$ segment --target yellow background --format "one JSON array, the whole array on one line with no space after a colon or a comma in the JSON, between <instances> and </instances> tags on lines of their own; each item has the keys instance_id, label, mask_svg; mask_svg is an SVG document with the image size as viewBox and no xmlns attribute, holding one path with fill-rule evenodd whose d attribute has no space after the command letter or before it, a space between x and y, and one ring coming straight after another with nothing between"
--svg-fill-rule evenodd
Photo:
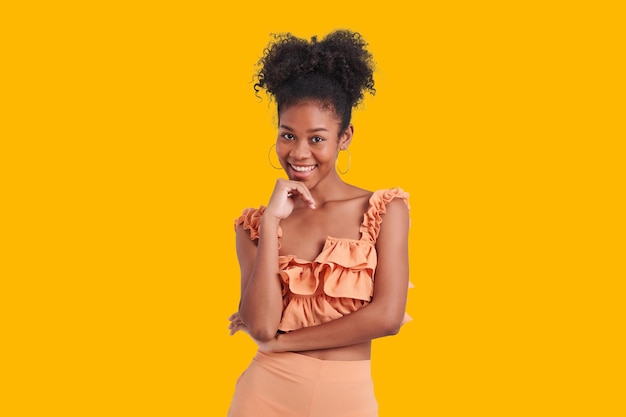
<instances>
[{"instance_id":1,"label":"yellow background","mask_svg":"<svg viewBox=\"0 0 626 417\"><path fill-rule=\"evenodd\" d=\"M345 180L370 189L400 186L411 193L411 289L408 310L414 319L397 336L374 341L373 369L381 416L617 416L626 413L624 401L624 164L624 14L610 2L416 2L410 7L398 2L223 2L58 2L0 5L1 78L0 150L2 229L0 308L1 312L0 416L224 416L237 378L255 352L245 335L228 336L226 319L238 302L238 276L232 222L244 207L266 203L278 172L269 166L265 155L275 136L273 107L254 97L251 81L254 65L273 31L307 37L343 27L362 32L377 62L376 93L354 115L353 167Z\"/></svg>"}]
</instances>

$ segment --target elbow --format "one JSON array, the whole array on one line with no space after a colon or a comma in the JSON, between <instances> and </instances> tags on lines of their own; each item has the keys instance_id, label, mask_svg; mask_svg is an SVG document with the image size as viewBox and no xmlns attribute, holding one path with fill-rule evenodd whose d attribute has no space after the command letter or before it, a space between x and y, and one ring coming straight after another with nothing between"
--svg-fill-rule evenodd
<instances>
[{"instance_id":1,"label":"elbow","mask_svg":"<svg viewBox=\"0 0 626 417\"><path fill-rule=\"evenodd\" d=\"M269 319L269 318L262 315L254 314L247 312L245 308L241 308L240 313L241 318L246 327L246 332L256 341L261 342L265 342L269 341L275 337L278 331L279 321Z\"/></svg>"},{"instance_id":2,"label":"elbow","mask_svg":"<svg viewBox=\"0 0 626 417\"><path fill-rule=\"evenodd\" d=\"M389 321L391 322L388 322L383 325L382 332L384 336L391 336L395 335L399 333L401 327L401 323L398 323L394 321Z\"/></svg>"},{"instance_id":3,"label":"elbow","mask_svg":"<svg viewBox=\"0 0 626 417\"><path fill-rule=\"evenodd\" d=\"M254 320L247 320L243 319L245 324L247 333L255 340L261 342L266 342L272 339L276 336L278 329L278 324L274 325L270 323L264 321Z\"/></svg>"},{"instance_id":4,"label":"elbow","mask_svg":"<svg viewBox=\"0 0 626 417\"><path fill-rule=\"evenodd\" d=\"M388 336L392 336L398 334L400 330L401 326L401 324L396 324L398 325L393 324L386 327L386 335Z\"/></svg>"},{"instance_id":5,"label":"elbow","mask_svg":"<svg viewBox=\"0 0 626 417\"><path fill-rule=\"evenodd\" d=\"M404 312L400 315L394 312L390 312L389 314L380 315L382 319L380 323L381 332L383 336L390 336L398 334L402 326L404 318Z\"/></svg>"},{"instance_id":6,"label":"elbow","mask_svg":"<svg viewBox=\"0 0 626 417\"><path fill-rule=\"evenodd\" d=\"M273 330L269 328L265 327L261 327L259 328L249 329L249 333L251 337L255 340L259 342L268 342L276 336L277 330Z\"/></svg>"}]
</instances>

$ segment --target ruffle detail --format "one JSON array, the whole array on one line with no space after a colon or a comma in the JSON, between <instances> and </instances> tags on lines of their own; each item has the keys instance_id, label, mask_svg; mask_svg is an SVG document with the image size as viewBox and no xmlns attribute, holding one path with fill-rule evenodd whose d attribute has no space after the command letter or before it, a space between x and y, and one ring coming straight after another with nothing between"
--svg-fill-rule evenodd
<instances>
[{"instance_id":1,"label":"ruffle detail","mask_svg":"<svg viewBox=\"0 0 626 417\"><path fill-rule=\"evenodd\" d=\"M330 237L326 241L324 248L316 260L320 263L317 268L318 280L324 283L323 292L330 297L358 299L369 302L373 294L373 278L377 263L376 248L367 242L344 239L337 239Z\"/></svg>"},{"instance_id":2,"label":"ruffle detail","mask_svg":"<svg viewBox=\"0 0 626 417\"><path fill-rule=\"evenodd\" d=\"M238 225L243 225L244 230L249 230L251 240L256 240L260 237L259 232L261 218L266 208L265 206L261 206L257 209L253 208L249 208L245 209L239 217L235 220L234 224L235 230ZM282 236L282 230L279 226L278 231L279 242L278 243L280 249L280 239Z\"/></svg>"},{"instance_id":3,"label":"ruffle detail","mask_svg":"<svg viewBox=\"0 0 626 417\"><path fill-rule=\"evenodd\" d=\"M337 298L351 298L369 302L373 294L373 277L377 262L375 247L370 243L356 240L328 237L322 251L314 261L306 261L293 256L280 256L279 265L281 280L293 295L310 296L322 294Z\"/></svg>"},{"instance_id":4,"label":"ruffle detail","mask_svg":"<svg viewBox=\"0 0 626 417\"><path fill-rule=\"evenodd\" d=\"M293 256L279 256L280 277L283 288L284 311L280 325L281 330L288 331L324 323L358 310L370 302L373 295L373 277L377 262L376 250L373 244L365 241L328 237L320 254L312 261L303 260Z\"/></svg>"},{"instance_id":5,"label":"ruffle detail","mask_svg":"<svg viewBox=\"0 0 626 417\"><path fill-rule=\"evenodd\" d=\"M255 240L259 238L259 232L260 220L264 211L266 207L262 206L257 209L251 208L245 209L240 216L236 219L234 224L235 228L239 225L243 225L243 228L250 231L250 236L251 240Z\"/></svg>"},{"instance_id":6,"label":"ruffle detail","mask_svg":"<svg viewBox=\"0 0 626 417\"><path fill-rule=\"evenodd\" d=\"M393 189L379 190L374 192L370 198L370 204L368 209L364 215L364 218L360 228L362 239L374 243L377 239L382 221L382 215L386 213L386 205L395 198L400 198L406 204L407 208L410 208L408 201L409 194L398 187Z\"/></svg>"},{"instance_id":7,"label":"ruffle detail","mask_svg":"<svg viewBox=\"0 0 626 417\"><path fill-rule=\"evenodd\" d=\"M395 198L401 198L409 208L408 200L409 194L398 188L375 191L370 197L368 210L364 214L360 230L361 236L360 240L328 237L320 254L313 260L306 260L290 255L279 255L279 272L282 286L283 304L283 312L279 329L285 331L290 331L324 323L357 311L371 302L374 288L374 275L377 263L377 255L375 245L382 221L382 215L386 213L386 205ZM258 209L251 208L245 209L240 217L235 220L235 227L242 225L245 230L249 230L252 241L259 238L260 221L266 207L261 205ZM405 313L403 324L411 320L410 316ZM282 228L278 227L279 244L282 236ZM409 288L414 286L409 282Z\"/></svg>"},{"instance_id":8,"label":"ruffle detail","mask_svg":"<svg viewBox=\"0 0 626 417\"><path fill-rule=\"evenodd\" d=\"M291 297L284 307L283 315L279 327L283 331L290 331L321 324L331 321L357 310L363 306L358 306L356 300L343 299L339 300L323 295L315 297Z\"/></svg>"},{"instance_id":9,"label":"ruffle detail","mask_svg":"<svg viewBox=\"0 0 626 417\"><path fill-rule=\"evenodd\" d=\"M313 295L317 292L319 285L319 278L311 262L299 260L297 257L280 257L279 264L280 275L282 282L287 288L291 294L305 296Z\"/></svg>"}]
</instances>

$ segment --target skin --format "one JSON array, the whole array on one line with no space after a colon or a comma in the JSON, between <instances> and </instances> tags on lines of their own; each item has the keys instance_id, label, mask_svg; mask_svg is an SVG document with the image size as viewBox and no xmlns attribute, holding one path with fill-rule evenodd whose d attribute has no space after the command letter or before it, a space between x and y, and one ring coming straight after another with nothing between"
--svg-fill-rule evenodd
<instances>
[{"instance_id":1,"label":"skin","mask_svg":"<svg viewBox=\"0 0 626 417\"><path fill-rule=\"evenodd\" d=\"M278 275L278 255L294 255L303 259L313 260L321 251L327 236L352 239L360 239L359 228L372 193L344 182L336 172L335 163L339 151L350 146L354 130L352 125L340 133L340 121L332 110L316 101L302 101L281 111L276 146L277 154L288 179L278 179L260 223L260 238L254 242L240 224L237 230L237 251L241 272L241 298L239 311L229 317L231 335L240 330L247 332L256 342L260 350L274 352L290 351L325 360L363 360L371 358L371 339L396 334L399 330L405 313L408 283L408 238L409 218L407 206L397 198L387 205L376 246L378 261L374 283L374 295L371 303L356 312L323 324L276 335L283 307L281 287ZM283 231L280 251L278 247L278 227Z\"/></svg>"}]
</instances>

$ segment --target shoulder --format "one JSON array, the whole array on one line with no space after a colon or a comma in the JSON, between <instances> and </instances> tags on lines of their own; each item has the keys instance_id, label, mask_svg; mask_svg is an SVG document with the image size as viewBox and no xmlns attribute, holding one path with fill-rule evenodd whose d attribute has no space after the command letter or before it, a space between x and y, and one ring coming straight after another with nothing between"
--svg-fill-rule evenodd
<instances>
[{"instance_id":1,"label":"shoulder","mask_svg":"<svg viewBox=\"0 0 626 417\"><path fill-rule=\"evenodd\" d=\"M381 200L385 203L380 213L380 220L377 238L377 246L379 249L383 248L392 252L403 252L408 244L408 234L410 226L410 222L408 198L408 194L399 188L388 190L383 190Z\"/></svg>"},{"instance_id":2,"label":"shoulder","mask_svg":"<svg viewBox=\"0 0 626 417\"><path fill-rule=\"evenodd\" d=\"M382 228L383 222L385 225L384 229L391 229L404 228L404 224L408 224L409 212L408 193L401 188L397 187L393 188L376 190L372 193L369 199L369 207L365 215L362 232L367 235L372 242L376 242Z\"/></svg>"},{"instance_id":3,"label":"shoulder","mask_svg":"<svg viewBox=\"0 0 626 417\"><path fill-rule=\"evenodd\" d=\"M398 210L394 207L402 207L405 211L409 209L409 193L398 187L376 190L371 194L370 201L370 206L378 211L382 214L386 213L391 208Z\"/></svg>"},{"instance_id":4,"label":"shoulder","mask_svg":"<svg viewBox=\"0 0 626 417\"><path fill-rule=\"evenodd\" d=\"M260 221L263 214L265 210L265 206L261 206L258 208L247 208L243 210L241 215L235 219L234 224L235 230L240 229L249 231L251 239L258 239L259 235L259 231Z\"/></svg>"}]
</instances>

